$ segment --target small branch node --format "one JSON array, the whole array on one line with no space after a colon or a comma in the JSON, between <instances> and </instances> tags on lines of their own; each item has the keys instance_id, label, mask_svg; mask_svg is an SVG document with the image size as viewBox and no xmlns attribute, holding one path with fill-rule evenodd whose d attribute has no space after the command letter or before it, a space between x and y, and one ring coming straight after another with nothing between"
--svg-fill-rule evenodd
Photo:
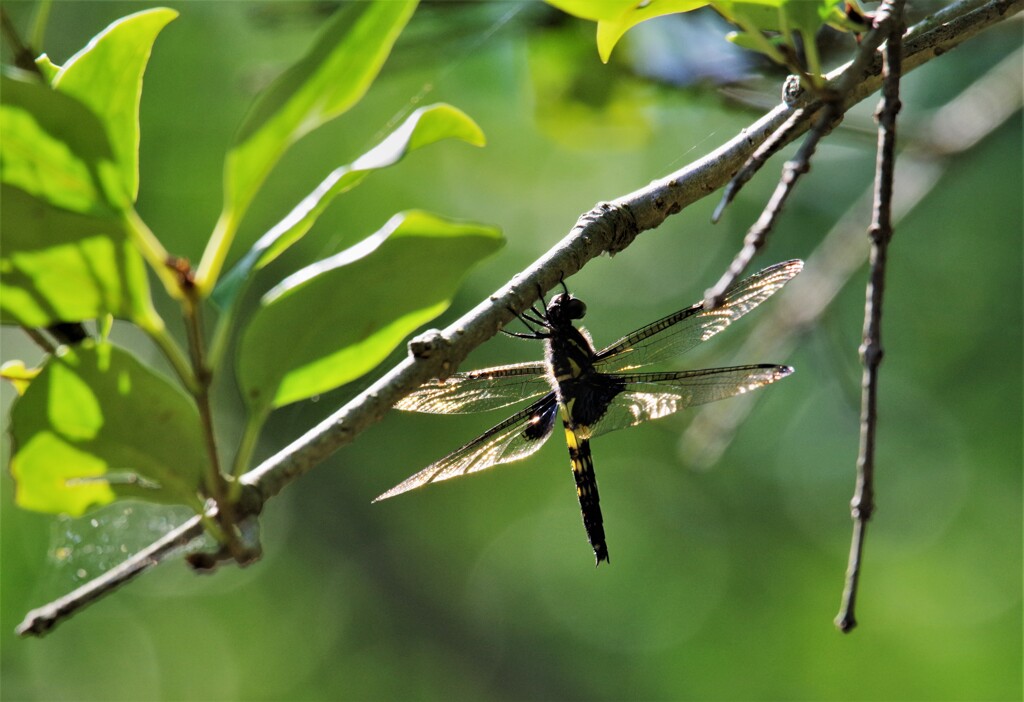
<instances>
[{"instance_id":1,"label":"small branch node","mask_svg":"<svg viewBox=\"0 0 1024 702\"><path fill-rule=\"evenodd\" d=\"M430 329L411 340L408 344L408 349L411 356L417 359L426 359L439 352L443 352L450 347L450 343L441 331L437 329Z\"/></svg>"}]
</instances>

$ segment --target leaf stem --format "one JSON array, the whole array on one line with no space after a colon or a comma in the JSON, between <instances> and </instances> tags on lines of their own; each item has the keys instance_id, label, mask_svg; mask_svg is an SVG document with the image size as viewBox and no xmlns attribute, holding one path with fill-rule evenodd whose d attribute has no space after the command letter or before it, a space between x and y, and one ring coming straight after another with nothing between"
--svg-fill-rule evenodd
<instances>
[{"instance_id":1,"label":"leaf stem","mask_svg":"<svg viewBox=\"0 0 1024 702\"><path fill-rule=\"evenodd\" d=\"M196 385L192 392L200 413L205 443L209 461L209 469L205 478L207 493L220 503L224 496L223 485L223 477L220 471L211 407L209 399L209 387L211 374L205 363L203 350L201 317L198 305L193 301L186 305L186 324L193 371L196 377Z\"/></svg>"},{"instance_id":2,"label":"leaf stem","mask_svg":"<svg viewBox=\"0 0 1024 702\"><path fill-rule=\"evenodd\" d=\"M55 356L57 350L50 340L37 329L32 327L22 326L22 329L29 338L34 342L45 352Z\"/></svg>"},{"instance_id":3,"label":"leaf stem","mask_svg":"<svg viewBox=\"0 0 1024 702\"><path fill-rule=\"evenodd\" d=\"M181 348L172 338L160 319L160 325L140 325L160 349L187 390L194 396L200 389L199 381Z\"/></svg>"},{"instance_id":4,"label":"leaf stem","mask_svg":"<svg viewBox=\"0 0 1024 702\"><path fill-rule=\"evenodd\" d=\"M233 477L238 478L244 473L250 462L253 453L256 447L260 433L266 419L267 410L250 414L243 432L235 458L232 473ZM228 497L233 500L237 499L241 489L241 482L236 480L231 483Z\"/></svg>"},{"instance_id":5,"label":"leaf stem","mask_svg":"<svg viewBox=\"0 0 1024 702\"><path fill-rule=\"evenodd\" d=\"M143 256L161 281L166 291L173 299L181 301L185 298L180 282L174 272L168 267L169 255L159 240L133 208L129 208L124 214L124 218L129 234Z\"/></svg>"},{"instance_id":6,"label":"leaf stem","mask_svg":"<svg viewBox=\"0 0 1024 702\"><path fill-rule=\"evenodd\" d=\"M236 310L243 292L247 285L247 281L242 283L243 287L239 292L236 298L229 303L222 309L215 326L208 356L207 364L212 368L217 368L221 366L224 355L227 351L231 336Z\"/></svg>"},{"instance_id":7,"label":"leaf stem","mask_svg":"<svg viewBox=\"0 0 1024 702\"><path fill-rule=\"evenodd\" d=\"M42 0L38 7L33 24L30 40L30 47L38 52L42 51L46 27L49 19L50 11L52 4L52 0Z\"/></svg>"},{"instance_id":8,"label":"leaf stem","mask_svg":"<svg viewBox=\"0 0 1024 702\"><path fill-rule=\"evenodd\" d=\"M225 209L218 220L204 252L195 276L196 286L201 297L208 297L217 281L231 246L238 224L238 220L234 211Z\"/></svg>"}]
</instances>

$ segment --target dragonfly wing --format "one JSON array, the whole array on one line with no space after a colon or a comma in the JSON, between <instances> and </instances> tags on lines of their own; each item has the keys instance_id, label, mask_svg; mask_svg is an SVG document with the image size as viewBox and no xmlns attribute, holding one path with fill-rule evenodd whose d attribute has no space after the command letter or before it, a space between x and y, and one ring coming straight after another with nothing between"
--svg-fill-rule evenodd
<instances>
[{"instance_id":1,"label":"dragonfly wing","mask_svg":"<svg viewBox=\"0 0 1024 702\"><path fill-rule=\"evenodd\" d=\"M443 381L433 380L424 384L396 404L395 408L400 410L430 413L449 414L469 413L497 409L539 396L552 390L550 383L547 378L546 367L543 363L525 363L488 368L455 374Z\"/></svg>"},{"instance_id":2,"label":"dragonfly wing","mask_svg":"<svg viewBox=\"0 0 1024 702\"><path fill-rule=\"evenodd\" d=\"M550 393L529 407L511 416L472 441L419 472L376 498L374 502L386 499L430 483L446 480L486 469L493 466L522 459L537 451L551 435L557 412L557 402L554 392Z\"/></svg>"},{"instance_id":3,"label":"dragonfly wing","mask_svg":"<svg viewBox=\"0 0 1024 702\"><path fill-rule=\"evenodd\" d=\"M761 364L735 367L662 373L615 374L611 376L622 383L622 388L607 405L604 413L591 424L589 436L592 438L612 431L669 415L685 408L708 403L746 393L777 381L792 373L793 369L786 366Z\"/></svg>"},{"instance_id":4,"label":"dragonfly wing","mask_svg":"<svg viewBox=\"0 0 1024 702\"><path fill-rule=\"evenodd\" d=\"M634 369L683 353L718 333L765 301L802 270L803 261L792 260L771 266L741 281L727 292L720 307L706 311L700 302L635 331L608 347L598 352L594 367L604 373Z\"/></svg>"}]
</instances>

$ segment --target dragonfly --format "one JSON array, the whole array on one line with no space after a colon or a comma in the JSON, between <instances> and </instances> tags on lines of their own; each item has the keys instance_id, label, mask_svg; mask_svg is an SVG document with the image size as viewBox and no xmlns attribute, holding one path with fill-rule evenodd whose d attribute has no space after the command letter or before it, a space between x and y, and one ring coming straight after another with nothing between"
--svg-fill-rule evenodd
<instances>
[{"instance_id":1,"label":"dragonfly","mask_svg":"<svg viewBox=\"0 0 1024 702\"><path fill-rule=\"evenodd\" d=\"M719 308L705 309L701 301L647 325L598 351L585 330L574 324L586 314L586 305L566 290L545 303L541 294L542 309L534 306L519 316L530 333L505 332L512 336L544 341L545 361L498 366L454 374L446 379L427 382L395 405L398 410L439 414L472 413L503 408L538 397L533 403L377 497L375 503L423 486L524 459L537 451L554 433L557 418L562 422L584 526L597 565L609 561L590 440L609 432L673 414L683 409L747 393L789 376L794 370L786 365L764 364L669 372L636 372L641 368L681 354L716 335L773 295L802 270L803 261L791 260L770 266L736 284L726 293Z\"/></svg>"}]
</instances>

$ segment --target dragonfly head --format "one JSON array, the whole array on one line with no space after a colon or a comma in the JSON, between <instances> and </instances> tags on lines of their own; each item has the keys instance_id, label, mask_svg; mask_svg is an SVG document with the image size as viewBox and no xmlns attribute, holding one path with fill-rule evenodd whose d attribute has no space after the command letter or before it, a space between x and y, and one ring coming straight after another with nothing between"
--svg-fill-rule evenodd
<instances>
[{"instance_id":1,"label":"dragonfly head","mask_svg":"<svg viewBox=\"0 0 1024 702\"><path fill-rule=\"evenodd\" d=\"M556 323L582 319L586 313L586 306L584 302L568 293L560 293L553 298L549 304L547 310L548 319Z\"/></svg>"}]
</instances>

